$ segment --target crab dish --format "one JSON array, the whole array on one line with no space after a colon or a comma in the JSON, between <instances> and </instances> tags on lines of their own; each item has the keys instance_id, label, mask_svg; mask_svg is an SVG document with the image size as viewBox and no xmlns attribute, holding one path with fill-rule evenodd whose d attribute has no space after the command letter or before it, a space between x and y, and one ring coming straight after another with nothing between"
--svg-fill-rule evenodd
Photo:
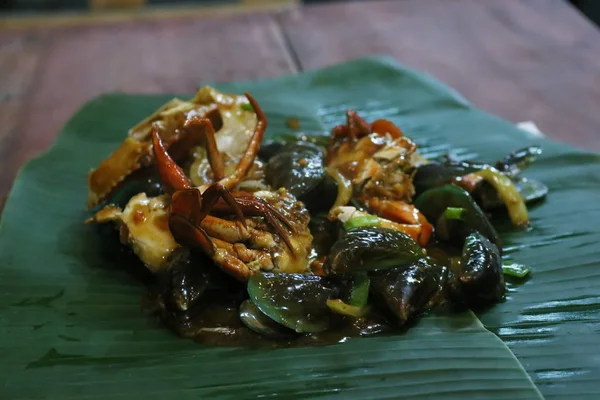
<instances>
[{"instance_id":1,"label":"crab dish","mask_svg":"<svg viewBox=\"0 0 600 400\"><path fill-rule=\"evenodd\" d=\"M348 337L390 333L407 328L423 314L438 308L453 310L488 307L502 300L506 291L505 276L522 278L530 272L526 266L502 262L502 242L489 216L509 217L515 230L529 226L527 204L542 200L549 190L540 182L520 176L542 151L538 146L517 150L494 163L457 159L449 155L432 160L422 156L415 141L390 120L365 121L355 110L347 110L346 119L326 133L272 134L266 137L268 118L254 96L222 93L211 87L202 87L191 100L172 99L130 130L121 145L88 174L88 225L112 232L107 238L131 255L150 277L146 308L181 336L219 345L297 345L338 342Z\"/></svg>"}]
</instances>

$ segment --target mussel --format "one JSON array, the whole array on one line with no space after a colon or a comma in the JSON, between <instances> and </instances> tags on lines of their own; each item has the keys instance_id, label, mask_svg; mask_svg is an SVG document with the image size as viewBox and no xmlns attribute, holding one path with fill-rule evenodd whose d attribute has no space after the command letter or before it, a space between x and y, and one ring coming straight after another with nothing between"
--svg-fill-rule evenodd
<instances>
[{"instance_id":1,"label":"mussel","mask_svg":"<svg viewBox=\"0 0 600 400\"><path fill-rule=\"evenodd\" d=\"M327 147L330 139L330 133L325 131L321 132L302 132L290 133L278 135L276 139L268 140L262 143L257 156L262 160L267 162L274 156L280 153L284 147L290 144L299 143L303 144L304 143L312 144L322 148Z\"/></svg>"},{"instance_id":2,"label":"mussel","mask_svg":"<svg viewBox=\"0 0 600 400\"><path fill-rule=\"evenodd\" d=\"M271 339L285 339L292 338L296 333L296 332L276 322L261 312L255 304L250 299L246 299L240 306L239 313L240 319L244 325L254 332Z\"/></svg>"},{"instance_id":3,"label":"mussel","mask_svg":"<svg viewBox=\"0 0 600 400\"><path fill-rule=\"evenodd\" d=\"M323 150L319 147L309 142L295 142L284 146L277 154L270 158L265 171L266 178L270 185L276 188L284 187L296 197L300 199L320 184L325 175Z\"/></svg>"},{"instance_id":4,"label":"mussel","mask_svg":"<svg viewBox=\"0 0 600 400\"><path fill-rule=\"evenodd\" d=\"M495 167L489 164L471 161L457 161L447 157L420 166L416 169L413 182L417 195L436 187L451 183L456 183L468 176L470 181L460 185L468 189L480 206L486 210L504 207L508 209L511 219L515 225L527 225L528 221L527 214L524 204L542 199L547 193L547 187L539 182L518 177L518 175L533 162L541 152L541 147L531 146L514 152L496 162Z\"/></svg>"},{"instance_id":5,"label":"mussel","mask_svg":"<svg viewBox=\"0 0 600 400\"><path fill-rule=\"evenodd\" d=\"M540 181L528 178L514 178L514 184L523 200L526 203L533 203L545 198L548 192L548 187ZM473 191L472 195L480 206L486 210L491 210L505 207L505 204L498 194L494 187L484 181Z\"/></svg>"},{"instance_id":6,"label":"mussel","mask_svg":"<svg viewBox=\"0 0 600 400\"><path fill-rule=\"evenodd\" d=\"M340 227L338 223L327 218L327 215L312 215L308 226L313 237L312 247L318 256L326 256L337 239L340 233Z\"/></svg>"},{"instance_id":7,"label":"mussel","mask_svg":"<svg viewBox=\"0 0 600 400\"><path fill-rule=\"evenodd\" d=\"M149 197L154 197L163 193L163 188L158 176L153 174L143 174L139 173L131 176L114 191L110 197L109 197L96 208L100 208L108 204L116 206L120 208L124 208L132 197L140 193L145 193Z\"/></svg>"},{"instance_id":8,"label":"mussel","mask_svg":"<svg viewBox=\"0 0 600 400\"><path fill-rule=\"evenodd\" d=\"M315 144L305 141L298 141L287 144L279 149L278 153L270 158L265 169L265 176L269 184L275 188L284 187L303 203L312 213L329 209L335 200L337 189L336 183L326 173L324 165L324 152L322 148Z\"/></svg>"},{"instance_id":9,"label":"mussel","mask_svg":"<svg viewBox=\"0 0 600 400\"><path fill-rule=\"evenodd\" d=\"M194 309L202 308L208 298L217 292L221 298L240 299L244 296L245 288L243 284L230 276L217 267L211 259L199 252L192 252L180 255L170 268L160 273L157 277L163 302L168 312L179 314L194 312Z\"/></svg>"},{"instance_id":10,"label":"mussel","mask_svg":"<svg viewBox=\"0 0 600 400\"><path fill-rule=\"evenodd\" d=\"M501 160L496 163L496 169L511 177L515 177L532 164L542 152L542 149L538 146L530 146L513 152Z\"/></svg>"},{"instance_id":11,"label":"mussel","mask_svg":"<svg viewBox=\"0 0 600 400\"><path fill-rule=\"evenodd\" d=\"M451 183L457 178L481 170L487 166L485 164L475 163L463 161L459 162L452 161L442 162L435 161L430 163L419 166L416 170L413 180L413 184L415 188L415 192L417 196L430 189Z\"/></svg>"},{"instance_id":12,"label":"mussel","mask_svg":"<svg viewBox=\"0 0 600 400\"><path fill-rule=\"evenodd\" d=\"M175 312L187 312L199 303L209 284L210 274L207 268L204 268L190 259L186 259L179 262L158 278L162 281L162 296L166 307Z\"/></svg>"},{"instance_id":13,"label":"mussel","mask_svg":"<svg viewBox=\"0 0 600 400\"><path fill-rule=\"evenodd\" d=\"M323 268L328 275L349 276L358 273L388 269L413 263L425 256L423 250L410 236L392 229L372 226L368 227L357 228L350 230L333 244Z\"/></svg>"},{"instance_id":14,"label":"mussel","mask_svg":"<svg viewBox=\"0 0 600 400\"><path fill-rule=\"evenodd\" d=\"M432 308L440 297L446 273L446 267L434 263L431 259L423 258L411 264L373 273L371 277L371 286L373 297L390 310L397 319L399 325L403 325L418 315Z\"/></svg>"},{"instance_id":15,"label":"mussel","mask_svg":"<svg viewBox=\"0 0 600 400\"><path fill-rule=\"evenodd\" d=\"M327 277L304 274L266 273L253 275L248 282L248 292L250 299L261 312L276 322L299 333L315 333L324 331L332 326L336 318L327 305L327 300L341 297L342 288Z\"/></svg>"},{"instance_id":16,"label":"mussel","mask_svg":"<svg viewBox=\"0 0 600 400\"><path fill-rule=\"evenodd\" d=\"M452 303L465 305L478 308L499 301L506 292L502 267L502 261L497 247L486 238L478 232L473 232L466 238L461 258L453 262L449 270L447 283L448 295Z\"/></svg>"},{"instance_id":17,"label":"mussel","mask_svg":"<svg viewBox=\"0 0 600 400\"><path fill-rule=\"evenodd\" d=\"M533 146L520 149L515 151L493 164L477 161L457 160L448 155L440 158L429 163L423 164L416 169L413 182L417 195L429 189L453 182L457 178L494 166L499 171L512 178L517 177L521 172L532 164L542 152L541 148L537 146Z\"/></svg>"},{"instance_id":18,"label":"mussel","mask_svg":"<svg viewBox=\"0 0 600 400\"><path fill-rule=\"evenodd\" d=\"M456 185L452 184L427 190L415 200L414 204L427 218L430 221L436 225L436 235L441 239L462 247L465 239L468 235L474 232L478 232L499 247L500 243L500 239L496 231L484 213L467 191ZM460 219L449 219L446 214L447 208L453 208L463 210L462 214Z\"/></svg>"}]
</instances>

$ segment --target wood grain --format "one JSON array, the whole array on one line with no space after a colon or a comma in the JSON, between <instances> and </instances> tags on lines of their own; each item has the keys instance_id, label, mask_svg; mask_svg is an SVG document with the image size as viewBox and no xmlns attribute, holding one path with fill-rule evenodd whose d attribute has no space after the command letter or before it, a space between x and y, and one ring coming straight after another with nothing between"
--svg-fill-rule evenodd
<instances>
[{"instance_id":1,"label":"wood grain","mask_svg":"<svg viewBox=\"0 0 600 400\"><path fill-rule=\"evenodd\" d=\"M9 76L2 73L0 97L13 98L12 92L17 93L18 101L0 105L0 122L7 122L0 132L0 150L4 167L0 171L0 197L7 193L17 170L28 159L48 147L69 117L85 102L102 93L117 91L137 93L192 93L200 83L271 77L295 71L295 66L287 51L278 26L272 16L263 13L230 17L222 16L203 19L173 19L158 21L147 21L106 26L84 27L54 30L48 29L21 34L13 33L1 35L0 50L3 54L0 72L8 71ZM30 43L23 51L9 51L24 47L23 42ZM5 59L4 53L12 55L12 59Z\"/></svg>"},{"instance_id":2,"label":"wood grain","mask_svg":"<svg viewBox=\"0 0 600 400\"><path fill-rule=\"evenodd\" d=\"M402 0L341 3L307 7L278 14L269 13L240 15L215 14L145 19L100 25L91 22L82 26L57 29L0 30L0 198L6 195L16 172L27 159L49 146L64 123L83 103L99 94L116 90L141 93L192 92L199 82L271 77L295 71L297 66L311 69L370 54L387 54L410 66L427 71L460 91L478 106L512 121L534 120L549 137L600 151L600 57L600 34L594 27L565 2L552 0L481 1L477 0Z\"/></svg>"},{"instance_id":3,"label":"wood grain","mask_svg":"<svg viewBox=\"0 0 600 400\"><path fill-rule=\"evenodd\" d=\"M424 70L457 89L479 107L512 121L534 120L545 134L555 139L590 149L600 150L600 32L565 2L553 0L482 1L478 0L404 0L377 2L358 2L310 7L284 13L280 20L302 68L311 69L333 64L368 54L391 55L404 64Z\"/></svg>"}]
</instances>

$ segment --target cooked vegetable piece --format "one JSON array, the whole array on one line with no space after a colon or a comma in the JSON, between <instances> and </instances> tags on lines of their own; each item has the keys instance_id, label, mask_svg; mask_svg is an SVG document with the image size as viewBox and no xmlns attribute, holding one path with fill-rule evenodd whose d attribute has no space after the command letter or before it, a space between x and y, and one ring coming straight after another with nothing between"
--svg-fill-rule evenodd
<instances>
[{"instance_id":1,"label":"cooked vegetable piece","mask_svg":"<svg viewBox=\"0 0 600 400\"><path fill-rule=\"evenodd\" d=\"M466 208L454 207L448 207L444 212L444 217L449 220L463 220L465 216L466 212Z\"/></svg>"},{"instance_id":2,"label":"cooked vegetable piece","mask_svg":"<svg viewBox=\"0 0 600 400\"><path fill-rule=\"evenodd\" d=\"M388 269L412 263L424 256L423 249L409 236L401 232L387 228L375 227L366 227L350 230L335 243L332 247L324 267L326 273L332 275L352 275L356 273Z\"/></svg>"},{"instance_id":3,"label":"cooked vegetable piece","mask_svg":"<svg viewBox=\"0 0 600 400\"><path fill-rule=\"evenodd\" d=\"M248 282L248 292L253 303L266 315L277 322L300 333L322 332L328 329L334 321L332 313L326 303L328 299L339 298L340 288L336 287L329 278L304 274L266 273L253 275Z\"/></svg>"},{"instance_id":4,"label":"cooked vegetable piece","mask_svg":"<svg viewBox=\"0 0 600 400\"><path fill-rule=\"evenodd\" d=\"M250 103L242 103L240 106L241 109L245 111L254 112L254 109Z\"/></svg>"},{"instance_id":5,"label":"cooked vegetable piece","mask_svg":"<svg viewBox=\"0 0 600 400\"><path fill-rule=\"evenodd\" d=\"M349 299L347 304L361 308L366 306L368 301L368 297L370 284L370 279L366 273L359 273L354 276L352 280L352 285Z\"/></svg>"},{"instance_id":6,"label":"cooked vegetable piece","mask_svg":"<svg viewBox=\"0 0 600 400\"><path fill-rule=\"evenodd\" d=\"M542 199L548 194L548 187L542 183L536 180L527 178L515 178L513 182L521 197L525 203L532 203ZM483 209L488 210L505 207L505 203L499 196L495 188L490 183L483 181L472 194Z\"/></svg>"},{"instance_id":7,"label":"cooked vegetable piece","mask_svg":"<svg viewBox=\"0 0 600 400\"><path fill-rule=\"evenodd\" d=\"M513 225L523 227L527 226L529 222L528 212L522 197L510 178L502 174L494 168L489 167L473 174L481 177L495 188L499 196L503 201L507 209Z\"/></svg>"},{"instance_id":8,"label":"cooked vegetable piece","mask_svg":"<svg viewBox=\"0 0 600 400\"><path fill-rule=\"evenodd\" d=\"M343 301L339 299L329 299L326 303L331 310L334 313L346 316L357 318L364 316L367 312L367 307L359 307L348 304Z\"/></svg>"},{"instance_id":9,"label":"cooked vegetable piece","mask_svg":"<svg viewBox=\"0 0 600 400\"><path fill-rule=\"evenodd\" d=\"M523 278L531 273L531 268L525 265L516 263L508 262L504 262L502 268L505 275L514 277L519 278Z\"/></svg>"},{"instance_id":10,"label":"cooked vegetable piece","mask_svg":"<svg viewBox=\"0 0 600 400\"><path fill-rule=\"evenodd\" d=\"M343 226L346 231L351 230L357 228L373 226L379 226L379 217L372 215L361 215L350 219L344 222Z\"/></svg>"}]
</instances>

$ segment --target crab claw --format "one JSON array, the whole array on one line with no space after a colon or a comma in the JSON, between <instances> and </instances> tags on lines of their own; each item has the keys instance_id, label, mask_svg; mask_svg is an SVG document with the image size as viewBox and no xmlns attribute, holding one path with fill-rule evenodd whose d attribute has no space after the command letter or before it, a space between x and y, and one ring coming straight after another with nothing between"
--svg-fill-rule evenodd
<instances>
[{"instance_id":1,"label":"crab claw","mask_svg":"<svg viewBox=\"0 0 600 400\"><path fill-rule=\"evenodd\" d=\"M245 152L238 164L233 174L220 180L219 183L231 190L238 184L241 179L247 175L253 164L257 154L267 126L267 120L265 114L256 101L249 93L245 93L246 96L250 104L256 113L257 121L256 127Z\"/></svg>"},{"instance_id":2,"label":"crab claw","mask_svg":"<svg viewBox=\"0 0 600 400\"><path fill-rule=\"evenodd\" d=\"M371 127L371 131L380 135L390 134L392 138L396 139L404 136L403 132L393 123L391 121L384 119L379 119L372 122Z\"/></svg>"},{"instance_id":3,"label":"crab claw","mask_svg":"<svg viewBox=\"0 0 600 400\"><path fill-rule=\"evenodd\" d=\"M177 190L190 189L192 186L189 180L185 175L183 171L175 162L168 153L157 131L154 127L152 131L153 150L157 165L160 179L167 193L172 194Z\"/></svg>"},{"instance_id":4,"label":"crab claw","mask_svg":"<svg viewBox=\"0 0 600 400\"><path fill-rule=\"evenodd\" d=\"M349 132L348 133L352 140L367 135L371 133L371 129L370 124L366 122L363 118L358 115L355 110L347 110L347 124Z\"/></svg>"}]
</instances>

